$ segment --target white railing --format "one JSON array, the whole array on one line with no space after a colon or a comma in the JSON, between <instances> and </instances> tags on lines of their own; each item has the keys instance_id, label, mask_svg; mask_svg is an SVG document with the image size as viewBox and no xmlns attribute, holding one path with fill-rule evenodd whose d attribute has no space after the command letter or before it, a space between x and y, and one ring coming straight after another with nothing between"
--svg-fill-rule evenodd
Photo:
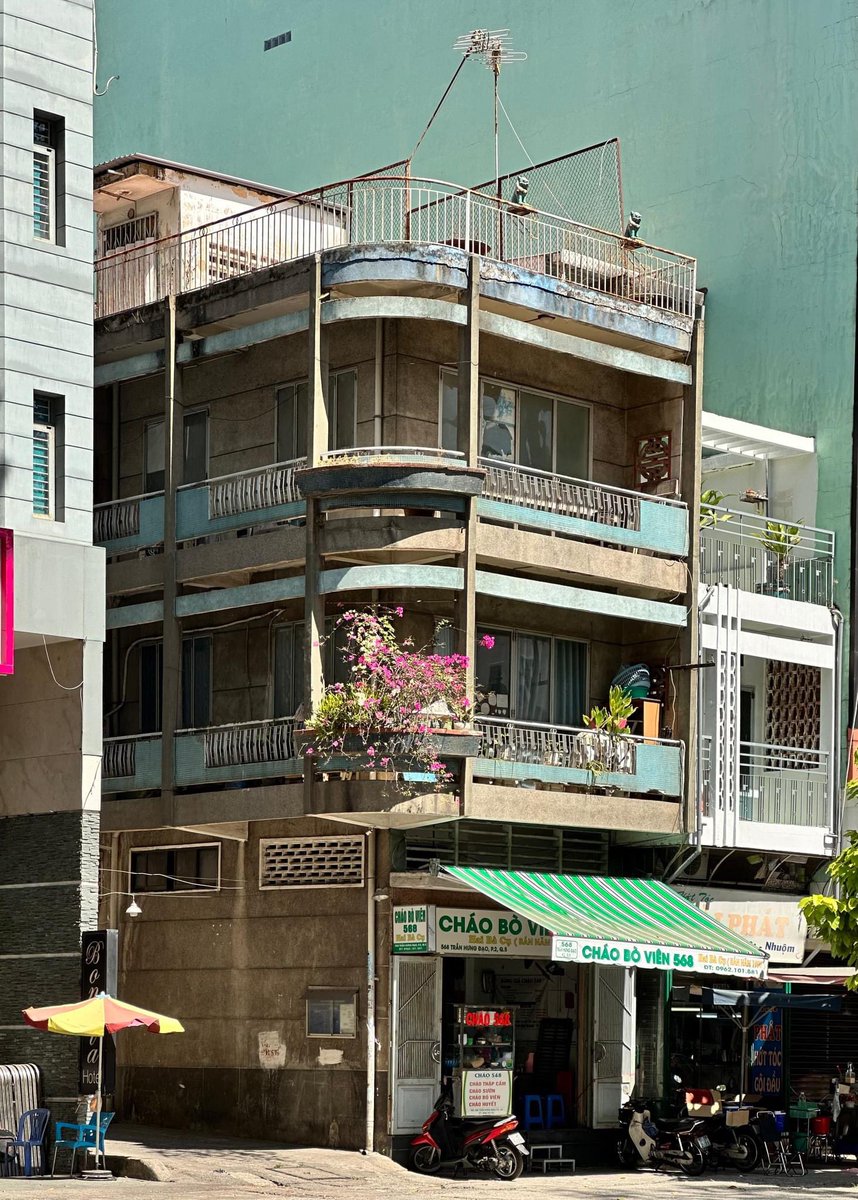
<instances>
[{"instance_id":1,"label":"white railing","mask_svg":"<svg viewBox=\"0 0 858 1200\"><path fill-rule=\"evenodd\" d=\"M825 605L833 603L834 575L834 532L800 524L722 508L703 511L701 533L700 578L704 584L725 584L741 590Z\"/></svg>"},{"instance_id":2,"label":"white railing","mask_svg":"<svg viewBox=\"0 0 858 1200\"><path fill-rule=\"evenodd\" d=\"M438 244L455 247L557 279L572 286L646 304L690 318L695 312L696 260L626 237L440 181L410 178L372 177L341 182L253 209L162 240L104 256L95 262L97 318L158 300L169 294L187 292L337 246L385 242Z\"/></svg>"},{"instance_id":3,"label":"white railing","mask_svg":"<svg viewBox=\"0 0 858 1200\"><path fill-rule=\"evenodd\" d=\"M711 792L712 772L712 735L702 735L700 742L700 771L701 805L702 816L708 817L712 815L713 808Z\"/></svg>"},{"instance_id":4,"label":"white railing","mask_svg":"<svg viewBox=\"0 0 858 1200\"><path fill-rule=\"evenodd\" d=\"M504 502L621 528L635 530L640 528L640 507L642 501L666 504L681 508L686 507L682 501L637 493L611 486L589 482L541 471L492 458L484 457L478 461L487 472L482 494L484 499Z\"/></svg>"},{"instance_id":5,"label":"white railing","mask_svg":"<svg viewBox=\"0 0 858 1200\"><path fill-rule=\"evenodd\" d=\"M302 499L295 483L295 472L306 465L306 458L302 458L268 466L207 480L209 520L295 503Z\"/></svg>"},{"instance_id":6,"label":"white railing","mask_svg":"<svg viewBox=\"0 0 858 1200\"><path fill-rule=\"evenodd\" d=\"M102 774L105 779L126 778L135 776L137 767L137 745L142 742L160 741L161 734L144 734L104 739L102 757Z\"/></svg>"},{"instance_id":7,"label":"white railing","mask_svg":"<svg viewBox=\"0 0 858 1200\"><path fill-rule=\"evenodd\" d=\"M94 526L93 537L96 544L136 536L140 534L140 503L152 495L157 495L162 493L140 495L95 505L93 511Z\"/></svg>"},{"instance_id":8,"label":"white railing","mask_svg":"<svg viewBox=\"0 0 858 1200\"><path fill-rule=\"evenodd\" d=\"M739 777L739 813L741 820L803 826L829 826L831 818L830 803L829 752L821 750L742 742L740 746Z\"/></svg>"},{"instance_id":9,"label":"white railing","mask_svg":"<svg viewBox=\"0 0 858 1200\"><path fill-rule=\"evenodd\" d=\"M599 731L494 718L477 718L475 723L482 734L479 758L591 771L597 774L601 772L634 774L636 769L636 750L638 739L628 736L613 736Z\"/></svg>"},{"instance_id":10,"label":"white railing","mask_svg":"<svg viewBox=\"0 0 858 1200\"><path fill-rule=\"evenodd\" d=\"M204 764L206 768L213 768L283 761L297 757L299 753L295 746L294 733L296 722L294 718L280 718L271 720L215 727L191 731L182 731L183 736L202 735L204 751Z\"/></svg>"},{"instance_id":11,"label":"white railing","mask_svg":"<svg viewBox=\"0 0 858 1200\"><path fill-rule=\"evenodd\" d=\"M429 460L443 465L449 461L463 462L465 457L461 452L430 446L388 446L367 446L327 451L321 455L322 462L340 462L344 460L350 461L354 459L364 464L369 461L392 462Z\"/></svg>"}]
</instances>

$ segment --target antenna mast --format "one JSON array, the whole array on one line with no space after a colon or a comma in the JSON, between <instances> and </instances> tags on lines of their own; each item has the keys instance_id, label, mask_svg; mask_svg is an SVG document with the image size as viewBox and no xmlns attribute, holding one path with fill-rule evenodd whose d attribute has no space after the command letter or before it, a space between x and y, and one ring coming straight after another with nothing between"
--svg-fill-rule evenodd
<instances>
[{"instance_id":1,"label":"antenna mast","mask_svg":"<svg viewBox=\"0 0 858 1200\"><path fill-rule=\"evenodd\" d=\"M496 195L500 199L499 153L498 101L498 88L501 66L506 63L525 61L527 57L526 52L514 50L510 44L510 33L509 29L487 30L478 29L461 36L454 44L454 49L463 53L463 60L476 56L482 57L484 66L493 73L493 121Z\"/></svg>"}]
</instances>

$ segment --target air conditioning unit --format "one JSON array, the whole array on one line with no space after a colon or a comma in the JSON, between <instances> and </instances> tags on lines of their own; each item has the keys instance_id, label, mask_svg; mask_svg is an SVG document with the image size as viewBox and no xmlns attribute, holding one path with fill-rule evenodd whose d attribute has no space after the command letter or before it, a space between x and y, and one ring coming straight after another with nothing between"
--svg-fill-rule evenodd
<instances>
[{"instance_id":1,"label":"air conditioning unit","mask_svg":"<svg viewBox=\"0 0 858 1200\"><path fill-rule=\"evenodd\" d=\"M691 863L678 882L683 883L687 881L706 881L709 871L709 850L704 850L699 857Z\"/></svg>"}]
</instances>

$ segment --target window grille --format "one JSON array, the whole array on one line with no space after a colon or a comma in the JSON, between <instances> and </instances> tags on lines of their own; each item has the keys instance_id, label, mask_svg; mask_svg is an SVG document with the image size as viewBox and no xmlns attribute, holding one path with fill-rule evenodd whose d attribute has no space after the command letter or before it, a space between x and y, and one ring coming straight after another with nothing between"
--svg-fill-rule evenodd
<instances>
[{"instance_id":1,"label":"window grille","mask_svg":"<svg viewBox=\"0 0 858 1200\"><path fill-rule=\"evenodd\" d=\"M158 213L151 213L136 217L101 230L100 235L100 255L105 255L144 241L156 239L158 230Z\"/></svg>"},{"instance_id":2,"label":"window grille","mask_svg":"<svg viewBox=\"0 0 858 1200\"><path fill-rule=\"evenodd\" d=\"M337 887L359 887L363 885L364 854L364 837L333 836L316 838L263 839L260 844L260 888Z\"/></svg>"}]
</instances>

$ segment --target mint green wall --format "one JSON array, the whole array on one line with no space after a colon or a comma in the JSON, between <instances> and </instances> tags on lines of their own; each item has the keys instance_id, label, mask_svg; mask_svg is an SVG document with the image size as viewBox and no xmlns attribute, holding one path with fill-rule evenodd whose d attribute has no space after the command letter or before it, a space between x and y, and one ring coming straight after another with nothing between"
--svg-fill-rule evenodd
<instances>
[{"instance_id":1,"label":"mint green wall","mask_svg":"<svg viewBox=\"0 0 858 1200\"><path fill-rule=\"evenodd\" d=\"M297 189L339 178L406 156L455 66L454 37L477 25L508 26L529 60L504 71L501 94L530 155L537 161L615 134L622 138L625 202L643 212L645 238L699 257L701 284L708 287L705 404L714 411L817 436L820 457L819 524L835 529L839 540L839 605L847 608L856 263L855 148L858 125L858 0L481 0L99 0L100 84L113 72L122 76L96 104L96 161L142 151ZM469 62L415 164L415 171L463 182L478 182L492 175L490 74ZM502 168L519 167L522 157L507 127L502 136ZM262 39L290 29L292 43L263 54Z\"/></svg>"}]
</instances>

